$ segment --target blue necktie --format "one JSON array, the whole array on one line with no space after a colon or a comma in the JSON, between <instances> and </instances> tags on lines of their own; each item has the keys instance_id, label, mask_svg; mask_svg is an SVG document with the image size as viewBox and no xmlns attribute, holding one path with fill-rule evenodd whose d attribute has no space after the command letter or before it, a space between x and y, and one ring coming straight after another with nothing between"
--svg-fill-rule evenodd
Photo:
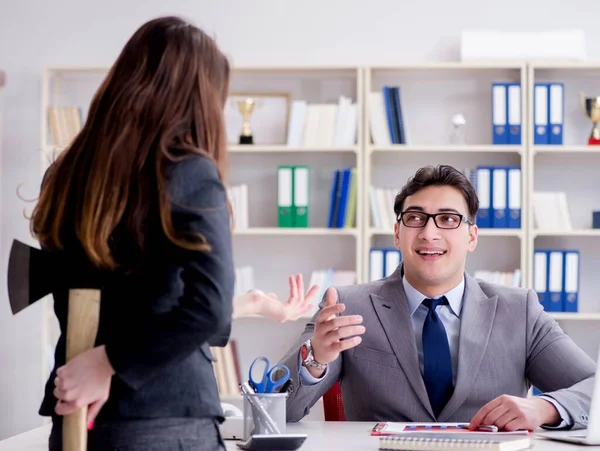
<instances>
[{"instance_id":1,"label":"blue necktie","mask_svg":"<svg viewBox=\"0 0 600 451\"><path fill-rule=\"evenodd\" d=\"M449 304L445 296L438 299L426 299L422 302L429 310L423 326L422 337L424 368L424 380L431 406L435 416L437 417L451 396L453 391L452 372L452 362L448 340L444 326L436 311L437 306Z\"/></svg>"}]
</instances>

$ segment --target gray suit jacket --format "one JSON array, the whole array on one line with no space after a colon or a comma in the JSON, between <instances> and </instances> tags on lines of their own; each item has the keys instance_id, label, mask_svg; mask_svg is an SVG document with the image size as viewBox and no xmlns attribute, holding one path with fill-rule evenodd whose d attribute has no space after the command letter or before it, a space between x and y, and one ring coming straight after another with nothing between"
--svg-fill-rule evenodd
<instances>
[{"instance_id":1,"label":"gray suit jacket","mask_svg":"<svg viewBox=\"0 0 600 451\"><path fill-rule=\"evenodd\" d=\"M301 344L313 335L315 316L307 325L304 332L282 360L291 370L294 387L287 404L287 421L299 421L315 403L336 381L340 380L346 418L350 421L468 422L485 403L503 394L525 397L531 383L564 406L573 419L573 429L586 428L596 365L593 360L571 341L554 320L544 312L534 291L485 283L466 275L459 342L457 379L453 395L437 418L433 415L420 369L412 324L399 267L390 277L374 282L337 288L339 299L346 307L344 315L361 314L366 331L360 345L341 354L329 367L323 380L312 386L302 385L299 376L298 356Z\"/></svg>"}]
</instances>

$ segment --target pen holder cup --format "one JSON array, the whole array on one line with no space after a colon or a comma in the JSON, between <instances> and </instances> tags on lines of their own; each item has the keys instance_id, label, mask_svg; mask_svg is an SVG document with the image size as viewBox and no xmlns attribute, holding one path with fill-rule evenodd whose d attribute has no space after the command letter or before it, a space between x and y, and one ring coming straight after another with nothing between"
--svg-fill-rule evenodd
<instances>
[{"instance_id":1,"label":"pen holder cup","mask_svg":"<svg viewBox=\"0 0 600 451\"><path fill-rule=\"evenodd\" d=\"M284 434L286 431L286 409L287 393L251 393L243 395L243 404L244 426L243 435L245 440L254 435L273 435Z\"/></svg>"}]
</instances>

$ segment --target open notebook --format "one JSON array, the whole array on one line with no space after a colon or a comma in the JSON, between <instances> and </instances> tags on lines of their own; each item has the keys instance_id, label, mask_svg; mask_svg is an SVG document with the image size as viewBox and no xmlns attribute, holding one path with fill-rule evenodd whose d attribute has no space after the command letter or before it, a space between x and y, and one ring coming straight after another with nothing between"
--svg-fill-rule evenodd
<instances>
[{"instance_id":1,"label":"open notebook","mask_svg":"<svg viewBox=\"0 0 600 451\"><path fill-rule=\"evenodd\" d=\"M378 450L423 450L462 449L482 449L500 451L517 451L526 449L531 446L531 437L527 436L511 435L505 436L493 435L482 433L461 434L451 433L436 433L429 432L425 433L405 433L401 435L387 436L379 436Z\"/></svg>"}]
</instances>

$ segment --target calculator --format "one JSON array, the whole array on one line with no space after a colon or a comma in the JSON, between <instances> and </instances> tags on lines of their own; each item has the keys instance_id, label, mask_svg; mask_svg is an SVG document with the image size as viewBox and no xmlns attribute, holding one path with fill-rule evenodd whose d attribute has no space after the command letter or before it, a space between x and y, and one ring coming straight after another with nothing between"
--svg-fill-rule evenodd
<instances>
[{"instance_id":1,"label":"calculator","mask_svg":"<svg viewBox=\"0 0 600 451\"><path fill-rule=\"evenodd\" d=\"M245 441L235 443L238 447L244 450L265 451L269 450L288 451L298 450L307 438L307 434L274 434L272 435L253 435Z\"/></svg>"}]
</instances>

